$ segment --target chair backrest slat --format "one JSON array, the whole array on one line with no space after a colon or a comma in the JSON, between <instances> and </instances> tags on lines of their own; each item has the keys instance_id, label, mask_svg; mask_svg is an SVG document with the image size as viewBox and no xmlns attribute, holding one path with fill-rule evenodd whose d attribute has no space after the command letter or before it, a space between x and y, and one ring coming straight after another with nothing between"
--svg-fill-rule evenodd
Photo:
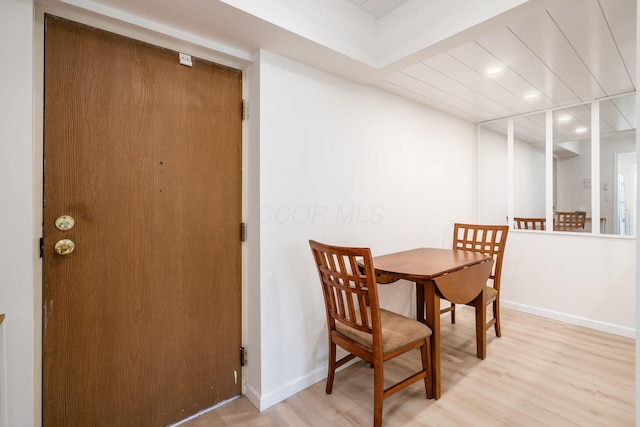
<instances>
[{"instance_id":1,"label":"chair backrest slat","mask_svg":"<svg viewBox=\"0 0 640 427\"><path fill-rule=\"evenodd\" d=\"M586 216L584 212L554 212L553 216L554 222L554 230L561 231L574 231L578 229L584 229L585 224L586 220Z\"/></svg>"},{"instance_id":2,"label":"chair backrest slat","mask_svg":"<svg viewBox=\"0 0 640 427\"><path fill-rule=\"evenodd\" d=\"M546 230L546 218L533 218L515 217L514 220L515 224L515 228L520 229L542 230Z\"/></svg>"},{"instance_id":3,"label":"chair backrest slat","mask_svg":"<svg viewBox=\"0 0 640 427\"><path fill-rule=\"evenodd\" d=\"M490 277L496 290L499 290L502 265L504 250L509 227L505 225L488 225L468 224L454 223L453 245L453 249L456 249L481 253L494 258L494 265Z\"/></svg>"},{"instance_id":4,"label":"chair backrest slat","mask_svg":"<svg viewBox=\"0 0 640 427\"><path fill-rule=\"evenodd\" d=\"M372 333L376 327L380 332L380 322L377 289L375 285L373 262L369 248L349 248L327 245L313 241L309 241L317 265L324 296L328 322L330 330L335 329L335 322L339 322L363 332Z\"/></svg>"}]
</instances>

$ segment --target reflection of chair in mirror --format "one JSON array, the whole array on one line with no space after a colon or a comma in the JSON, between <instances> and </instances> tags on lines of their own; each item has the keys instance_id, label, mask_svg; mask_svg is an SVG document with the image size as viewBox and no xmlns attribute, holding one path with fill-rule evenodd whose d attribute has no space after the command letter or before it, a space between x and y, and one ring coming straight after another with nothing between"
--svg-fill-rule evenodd
<instances>
[{"instance_id":1,"label":"reflection of chair in mirror","mask_svg":"<svg viewBox=\"0 0 640 427\"><path fill-rule=\"evenodd\" d=\"M492 286L487 285L486 294L486 299L487 305L492 304L493 312L493 318L486 324L486 330L493 325L495 329L496 336L501 337L500 314L499 306L500 298L501 273L503 257L509 226L495 225L486 225L462 224L454 223L453 245L453 249L456 249L481 253L493 257L494 261L493 269L489 279L492 283ZM451 321L455 324L455 305L453 302L450 307L441 310L441 313L451 311Z\"/></svg>"},{"instance_id":2,"label":"reflection of chair in mirror","mask_svg":"<svg viewBox=\"0 0 640 427\"><path fill-rule=\"evenodd\" d=\"M546 230L546 218L534 218L514 217L515 227L517 229L540 230Z\"/></svg>"},{"instance_id":3,"label":"reflection of chair in mirror","mask_svg":"<svg viewBox=\"0 0 640 427\"><path fill-rule=\"evenodd\" d=\"M427 398L433 397L432 382L432 367L430 345L431 330L425 325L415 320L380 308L378 298L374 267L370 250L366 248L356 248L331 246L309 241L318 271L324 296L329 337L329 360L326 393L331 394L336 369L358 356L373 365L374 375L374 426L381 426L383 400L417 381L424 379ZM384 389L383 362L415 348L421 348L421 370L390 387ZM350 353L346 356L336 361L336 344Z\"/></svg>"},{"instance_id":4,"label":"reflection of chair in mirror","mask_svg":"<svg viewBox=\"0 0 640 427\"><path fill-rule=\"evenodd\" d=\"M585 226L586 216L585 212L553 212L554 226L554 230L559 231L572 231L583 230Z\"/></svg>"}]
</instances>

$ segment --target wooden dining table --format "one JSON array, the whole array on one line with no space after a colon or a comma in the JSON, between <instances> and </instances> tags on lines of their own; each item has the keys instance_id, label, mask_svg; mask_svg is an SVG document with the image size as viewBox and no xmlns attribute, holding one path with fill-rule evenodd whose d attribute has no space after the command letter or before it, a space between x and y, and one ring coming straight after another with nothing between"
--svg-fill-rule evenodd
<instances>
[{"instance_id":1,"label":"wooden dining table","mask_svg":"<svg viewBox=\"0 0 640 427\"><path fill-rule=\"evenodd\" d=\"M457 283L457 289L438 289L437 280L440 276L458 274L462 275L471 272L467 269L479 268L482 263L489 260L493 261L491 257L475 252L449 249L427 248L420 248L374 257L373 261L376 274L376 281L381 284L389 284L402 279L414 282L416 286L416 316L418 320L426 324L431 330L432 389L437 400L441 395L440 316L440 301L442 296L455 292L456 303L468 303L475 305L477 356L481 359L486 358L486 306L485 283L469 285L464 280Z\"/></svg>"}]
</instances>

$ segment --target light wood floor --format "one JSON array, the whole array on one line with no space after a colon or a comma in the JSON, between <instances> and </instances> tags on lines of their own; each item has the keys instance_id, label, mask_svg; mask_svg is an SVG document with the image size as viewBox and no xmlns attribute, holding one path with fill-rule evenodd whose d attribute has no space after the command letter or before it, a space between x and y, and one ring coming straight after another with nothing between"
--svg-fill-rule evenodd
<instances>
[{"instance_id":1,"label":"light wood floor","mask_svg":"<svg viewBox=\"0 0 640 427\"><path fill-rule=\"evenodd\" d=\"M503 309L502 328L503 336L497 339L492 330L488 332L487 357L483 362L475 357L473 313L469 308L458 312L456 325L451 325L448 318L442 318L442 396L438 401L426 399L422 381L384 401L383 426L633 426L635 421L635 353L633 340L514 311ZM336 374L333 393L325 395L325 381L320 382L260 413L244 396L184 423L180 427L243 426L368 426L372 424L373 386L372 369L360 361ZM385 375L388 380L398 379L409 367L417 369L420 355L415 351L385 364Z\"/></svg>"}]
</instances>

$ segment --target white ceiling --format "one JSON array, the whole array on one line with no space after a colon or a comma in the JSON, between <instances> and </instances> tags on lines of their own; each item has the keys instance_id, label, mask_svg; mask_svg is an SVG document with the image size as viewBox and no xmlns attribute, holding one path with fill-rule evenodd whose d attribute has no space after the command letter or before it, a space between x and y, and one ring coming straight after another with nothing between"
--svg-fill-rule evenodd
<instances>
[{"instance_id":1,"label":"white ceiling","mask_svg":"<svg viewBox=\"0 0 640 427\"><path fill-rule=\"evenodd\" d=\"M389 13L394 10L407 1L408 0L347 0L357 6L365 12L378 19L383 17Z\"/></svg>"},{"instance_id":2,"label":"white ceiling","mask_svg":"<svg viewBox=\"0 0 640 427\"><path fill-rule=\"evenodd\" d=\"M159 3L155 0L41 0L42 4L82 10L154 32L167 34L248 62L259 49L265 49L362 84L368 84L476 123L563 106L634 91L636 70L636 0L260 0L187 0ZM602 105L607 118L601 128L621 131L635 125L634 103L614 101ZM538 139L539 124L532 118L530 139ZM589 108L576 108L574 114L589 115ZM500 66L500 73L488 75L486 70Z\"/></svg>"}]
</instances>

